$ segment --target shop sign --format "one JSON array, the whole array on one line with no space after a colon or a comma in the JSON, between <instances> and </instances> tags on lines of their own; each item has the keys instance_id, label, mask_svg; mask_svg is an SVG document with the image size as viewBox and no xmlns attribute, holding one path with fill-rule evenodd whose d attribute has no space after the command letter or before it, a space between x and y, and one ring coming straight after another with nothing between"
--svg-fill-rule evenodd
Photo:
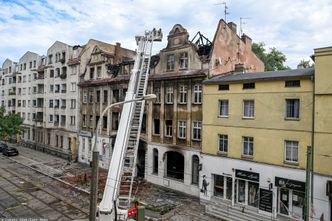
<instances>
[{"instance_id":1,"label":"shop sign","mask_svg":"<svg viewBox=\"0 0 332 221\"><path fill-rule=\"evenodd\" d=\"M79 135L81 136L88 137L92 137L92 132L88 131L80 131Z\"/></svg>"},{"instance_id":2,"label":"shop sign","mask_svg":"<svg viewBox=\"0 0 332 221\"><path fill-rule=\"evenodd\" d=\"M275 186L286 188L298 191L305 192L305 182L298 181L284 178L276 177L275 178Z\"/></svg>"},{"instance_id":3,"label":"shop sign","mask_svg":"<svg viewBox=\"0 0 332 221\"><path fill-rule=\"evenodd\" d=\"M269 190L264 189L260 189L259 196L260 196L259 201L259 209L266 212L272 213L272 208L273 196L273 192Z\"/></svg>"},{"instance_id":4,"label":"shop sign","mask_svg":"<svg viewBox=\"0 0 332 221\"><path fill-rule=\"evenodd\" d=\"M257 182L259 182L259 173L252 172L240 170L237 169L235 172L235 176L238 178L239 178L252 181Z\"/></svg>"}]
</instances>

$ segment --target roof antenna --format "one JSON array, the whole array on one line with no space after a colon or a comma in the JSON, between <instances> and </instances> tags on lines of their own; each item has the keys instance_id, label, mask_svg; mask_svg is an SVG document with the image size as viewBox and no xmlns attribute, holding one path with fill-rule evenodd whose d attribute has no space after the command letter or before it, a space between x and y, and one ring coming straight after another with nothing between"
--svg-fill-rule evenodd
<instances>
[{"instance_id":1,"label":"roof antenna","mask_svg":"<svg viewBox=\"0 0 332 221\"><path fill-rule=\"evenodd\" d=\"M247 20L252 18L248 17L240 17L240 34L239 32L240 35L239 36L241 37L243 33L243 25L247 23L243 20Z\"/></svg>"},{"instance_id":2,"label":"roof antenna","mask_svg":"<svg viewBox=\"0 0 332 221\"><path fill-rule=\"evenodd\" d=\"M227 3L226 5L226 2L222 2L222 3L218 3L214 5L222 5L223 3L224 6L224 19L226 23L226 16L229 15Z\"/></svg>"}]
</instances>

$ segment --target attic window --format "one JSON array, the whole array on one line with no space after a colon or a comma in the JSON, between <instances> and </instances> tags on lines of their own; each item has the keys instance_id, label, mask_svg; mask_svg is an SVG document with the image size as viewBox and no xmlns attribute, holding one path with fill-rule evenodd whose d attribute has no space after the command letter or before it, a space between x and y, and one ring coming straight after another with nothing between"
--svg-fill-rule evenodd
<instances>
[{"instance_id":1,"label":"attic window","mask_svg":"<svg viewBox=\"0 0 332 221\"><path fill-rule=\"evenodd\" d=\"M223 85L219 85L219 90L229 90L229 84L221 84Z\"/></svg>"},{"instance_id":2,"label":"attic window","mask_svg":"<svg viewBox=\"0 0 332 221\"><path fill-rule=\"evenodd\" d=\"M285 81L285 87L300 87L300 80L287 80L289 81Z\"/></svg>"},{"instance_id":3,"label":"attic window","mask_svg":"<svg viewBox=\"0 0 332 221\"><path fill-rule=\"evenodd\" d=\"M184 53L180 53L180 69L187 69L188 67L188 53L186 52L182 52Z\"/></svg>"},{"instance_id":4,"label":"attic window","mask_svg":"<svg viewBox=\"0 0 332 221\"><path fill-rule=\"evenodd\" d=\"M174 70L174 55L172 54L170 55L168 55L167 58L167 71L171 71Z\"/></svg>"},{"instance_id":5,"label":"attic window","mask_svg":"<svg viewBox=\"0 0 332 221\"><path fill-rule=\"evenodd\" d=\"M243 85L243 89L255 89L255 82L250 82L252 83L244 83Z\"/></svg>"},{"instance_id":6,"label":"attic window","mask_svg":"<svg viewBox=\"0 0 332 221\"><path fill-rule=\"evenodd\" d=\"M174 32L174 34L180 33L180 32L179 28L176 28Z\"/></svg>"}]
</instances>

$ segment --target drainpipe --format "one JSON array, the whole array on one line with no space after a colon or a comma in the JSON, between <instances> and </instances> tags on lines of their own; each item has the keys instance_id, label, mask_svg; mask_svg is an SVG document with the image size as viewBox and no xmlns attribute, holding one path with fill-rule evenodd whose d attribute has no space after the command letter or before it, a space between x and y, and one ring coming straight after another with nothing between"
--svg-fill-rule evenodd
<instances>
[{"instance_id":1,"label":"drainpipe","mask_svg":"<svg viewBox=\"0 0 332 221\"><path fill-rule=\"evenodd\" d=\"M312 168L311 175L311 205L313 205L314 186L314 148L315 150L314 146L315 128L315 73L312 77L313 86L312 99L313 99L312 106L312 126L311 141L312 153L311 170Z\"/></svg>"}]
</instances>

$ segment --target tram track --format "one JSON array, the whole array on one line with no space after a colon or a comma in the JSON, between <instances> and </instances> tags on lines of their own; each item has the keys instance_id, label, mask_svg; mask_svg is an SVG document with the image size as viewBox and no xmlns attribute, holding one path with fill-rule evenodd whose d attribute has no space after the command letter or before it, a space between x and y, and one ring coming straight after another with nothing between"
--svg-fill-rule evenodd
<instances>
[{"instance_id":1,"label":"tram track","mask_svg":"<svg viewBox=\"0 0 332 221\"><path fill-rule=\"evenodd\" d=\"M85 191L82 195L82 191L75 189L72 185L68 185L64 182L59 181L59 179L46 175L42 172L9 158L0 156L1 161L8 161L6 168L2 167L0 169L0 181L2 180L14 187L19 191L36 200L42 205L56 213L58 218L56 220L61 216L62 220L82 219L88 217L88 212L87 208L89 196ZM15 213L6 211L6 205L0 205L0 217L3 216L17 217ZM30 210L36 216L40 218L46 217L27 205L16 198L17 204L22 204ZM13 198L16 196L14 195L0 186L0 191L4 192ZM30 188L26 188L22 187L21 183L29 184ZM51 203L44 199L56 199ZM5 213L1 213L2 209Z\"/></svg>"}]
</instances>

